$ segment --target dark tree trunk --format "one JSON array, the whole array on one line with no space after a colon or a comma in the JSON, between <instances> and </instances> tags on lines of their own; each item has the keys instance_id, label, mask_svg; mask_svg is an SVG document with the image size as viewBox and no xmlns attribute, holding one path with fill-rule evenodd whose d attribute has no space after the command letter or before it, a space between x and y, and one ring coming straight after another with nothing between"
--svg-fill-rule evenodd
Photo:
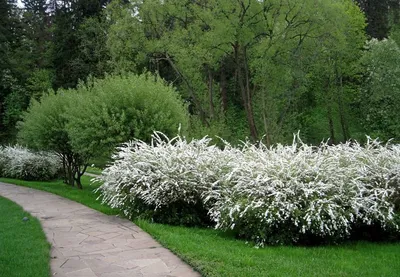
<instances>
[{"instance_id":1,"label":"dark tree trunk","mask_svg":"<svg viewBox=\"0 0 400 277\"><path fill-rule=\"evenodd\" d=\"M64 154L63 157L64 180L64 183L73 187L76 185L79 189L82 189L81 177L84 173L86 171L87 165L84 165L81 170L81 165L82 161L80 157L76 155L72 154Z\"/></svg>"},{"instance_id":2,"label":"dark tree trunk","mask_svg":"<svg viewBox=\"0 0 400 277\"><path fill-rule=\"evenodd\" d=\"M73 187L75 183L74 180L74 170L72 162L69 162L67 168L67 173L68 185L72 186Z\"/></svg>"},{"instance_id":3,"label":"dark tree trunk","mask_svg":"<svg viewBox=\"0 0 400 277\"><path fill-rule=\"evenodd\" d=\"M86 171L87 167L87 165L84 165L81 170L81 162L79 157L75 156L74 159L74 173L73 177L74 181L77 186L78 189L83 189L81 182L81 176L83 176L85 171Z\"/></svg>"},{"instance_id":4,"label":"dark tree trunk","mask_svg":"<svg viewBox=\"0 0 400 277\"><path fill-rule=\"evenodd\" d=\"M83 189L81 182L81 178L79 177L75 180L76 182L78 190L79 189Z\"/></svg>"},{"instance_id":5,"label":"dark tree trunk","mask_svg":"<svg viewBox=\"0 0 400 277\"><path fill-rule=\"evenodd\" d=\"M243 55L244 61L243 66L244 64L244 69L246 85L245 90L246 94L245 94L247 106L249 121L250 129L253 142L256 142L258 138L258 133L255 122L253 109L252 100L252 90L250 84L250 75L248 67L247 54L247 52L245 48L243 50Z\"/></svg>"},{"instance_id":6,"label":"dark tree trunk","mask_svg":"<svg viewBox=\"0 0 400 277\"><path fill-rule=\"evenodd\" d=\"M207 120L205 111L204 111L200 101L198 100L196 96L195 91L190 83L180 71L175 64L171 58L168 54L169 53L165 53L165 58L178 76L181 77L184 82L188 87L190 95L195 105L195 106L199 111L200 118L203 124L207 126L209 126L209 122Z\"/></svg>"},{"instance_id":7,"label":"dark tree trunk","mask_svg":"<svg viewBox=\"0 0 400 277\"><path fill-rule=\"evenodd\" d=\"M222 104L222 108L225 113L227 110L228 105L227 88L227 80L226 76L225 67L224 63L222 63L220 71L220 88Z\"/></svg>"},{"instance_id":8,"label":"dark tree trunk","mask_svg":"<svg viewBox=\"0 0 400 277\"><path fill-rule=\"evenodd\" d=\"M255 122L254 117L252 106L252 96L250 86L250 78L247 64L246 53L246 49L241 50L237 42L234 46L236 66L237 72L238 81L241 94L242 102L245 109L248 124L252 141L256 142L258 138L258 134Z\"/></svg>"},{"instance_id":9,"label":"dark tree trunk","mask_svg":"<svg viewBox=\"0 0 400 277\"><path fill-rule=\"evenodd\" d=\"M215 109L213 99L214 98L213 91L213 74L210 68L208 68L208 80L209 98L210 112L210 116L212 119L215 115Z\"/></svg>"},{"instance_id":10,"label":"dark tree trunk","mask_svg":"<svg viewBox=\"0 0 400 277\"><path fill-rule=\"evenodd\" d=\"M341 127L343 135L344 140L347 141L350 137L349 131L347 123L345 116L345 108L344 106L342 97L343 93L343 79L341 75L339 78L339 83L338 100L339 112Z\"/></svg>"},{"instance_id":11,"label":"dark tree trunk","mask_svg":"<svg viewBox=\"0 0 400 277\"><path fill-rule=\"evenodd\" d=\"M335 137L334 124L332 115L332 111L331 104L328 103L328 118L329 128L330 138L328 143L330 144L328 145L332 145L336 143Z\"/></svg>"}]
</instances>

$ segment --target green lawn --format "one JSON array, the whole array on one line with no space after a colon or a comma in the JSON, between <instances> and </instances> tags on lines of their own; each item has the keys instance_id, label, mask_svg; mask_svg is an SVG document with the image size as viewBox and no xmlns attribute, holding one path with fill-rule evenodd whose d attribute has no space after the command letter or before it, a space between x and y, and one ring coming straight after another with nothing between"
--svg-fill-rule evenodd
<instances>
[{"instance_id":1,"label":"green lawn","mask_svg":"<svg viewBox=\"0 0 400 277\"><path fill-rule=\"evenodd\" d=\"M49 253L50 247L43 232L39 221L26 212L19 206L10 200L0 197L0 276L5 277L43 277L50 276L50 268L49 263L50 255ZM30 219L27 221L23 221L24 216Z\"/></svg>"},{"instance_id":2,"label":"green lawn","mask_svg":"<svg viewBox=\"0 0 400 277\"><path fill-rule=\"evenodd\" d=\"M87 167L86 172L89 173L99 175L102 173L102 169L95 167Z\"/></svg>"},{"instance_id":3,"label":"green lawn","mask_svg":"<svg viewBox=\"0 0 400 277\"><path fill-rule=\"evenodd\" d=\"M339 246L319 247L266 247L262 249L257 249L241 241L233 239L218 231L192 228L176 227L159 224L153 224L140 220L137 224L168 248L176 253L206 276L235 276L239 277L246 276L326 276L364 276L376 277L381 276L400 276L400 244L378 244L363 242Z\"/></svg>"},{"instance_id":4,"label":"green lawn","mask_svg":"<svg viewBox=\"0 0 400 277\"><path fill-rule=\"evenodd\" d=\"M379 244L363 242L354 243L338 246L314 247L268 247L261 249L257 249L242 241L236 240L226 234L215 230L179 227L151 223L144 221L135 221L139 226L198 270L205 276L317 276L394 276L400 276L400 243L384 244ZM0 178L4 182L13 183L46 190L79 202L93 208L112 215L118 212L96 202L97 196L92 193L94 187L88 185L90 178L86 177L83 179L84 191L79 191L64 185L60 182L28 182Z\"/></svg>"}]
</instances>

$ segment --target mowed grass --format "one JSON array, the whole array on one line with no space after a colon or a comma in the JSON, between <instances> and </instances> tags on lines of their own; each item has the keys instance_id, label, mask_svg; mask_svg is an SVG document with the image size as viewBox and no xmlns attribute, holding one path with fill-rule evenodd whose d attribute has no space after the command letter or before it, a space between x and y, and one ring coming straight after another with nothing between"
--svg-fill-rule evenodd
<instances>
[{"instance_id":1,"label":"mowed grass","mask_svg":"<svg viewBox=\"0 0 400 277\"><path fill-rule=\"evenodd\" d=\"M102 173L102 169L101 168L93 167L87 167L86 172L89 173L99 175Z\"/></svg>"},{"instance_id":2,"label":"mowed grass","mask_svg":"<svg viewBox=\"0 0 400 277\"><path fill-rule=\"evenodd\" d=\"M45 235L38 220L25 211L19 206L10 200L0 197L0 276L5 277L45 277L50 276L50 268L49 264L50 260L50 246L46 239ZM23 221L25 216L30 220Z\"/></svg>"},{"instance_id":3,"label":"mowed grass","mask_svg":"<svg viewBox=\"0 0 400 277\"><path fill-rule=\"evenodd\" d=\"M400 276L400 244L379 244L364 242L360 242L337 246L313 247L268 247L257 249L243 241L236 240L221 232L214 230L178 227L151 223L144 221L138 221L137 224L144 230L149 233L166 247L178 254L187 262L204 274L204 276L235 276L239 277L246 276L258 277L271 276L361 276L369 276L373 277L382 276Z\"/></svg>"},{"instance_id":4,"label":"mowed grass","mask_svg":"<svg viewBox=\"0 0 400 277\"><path fill-rule=\"evenodd\" d=\"M239 277L268 276L358 276L382 276L395 277L400 276L400 243L392 243L388 244L363 242L351 243L338 246L310 247L266 247L258 250L252 245L234 238L226 233L210 229L189 228L150 223L142 220L134 222L151 235L166 247L170 249L197 270L204 276L235 276ZM28 186L49 191L84 204L90 207L109 214L116 214L116 211L100 204L96 199L97 195L92 190L98 186L89 186L90 178L86 177L83 180L84 190L80 191L65 185L60 181L54 182L30 182L8 179L0 179L0 181Z\"/></svg>"}]
</instances>

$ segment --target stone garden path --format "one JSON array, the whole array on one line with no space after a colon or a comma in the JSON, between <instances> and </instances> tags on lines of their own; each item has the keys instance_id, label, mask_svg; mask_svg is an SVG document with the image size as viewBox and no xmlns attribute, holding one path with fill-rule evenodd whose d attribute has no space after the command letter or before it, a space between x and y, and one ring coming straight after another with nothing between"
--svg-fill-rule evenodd
<instances>
[{"instance_id":1,"label":"stone garden path","mask_svg":"<svg viewBox=\"0 0 400 277\"><path fill-rule=\"evenodd\" d=\"M165 276L174 277L183 276L188 277L200 275L182 261L171 252L163 247L130 221L114 216L108 216L80 204L50 193L23 187L8 184L0 183L0 194L22 206L25 210L40 220L44 231L51 246L51 266L52 276L63 277L126 277L143 276L156 277Z\"/></svg>"}]
</instances>

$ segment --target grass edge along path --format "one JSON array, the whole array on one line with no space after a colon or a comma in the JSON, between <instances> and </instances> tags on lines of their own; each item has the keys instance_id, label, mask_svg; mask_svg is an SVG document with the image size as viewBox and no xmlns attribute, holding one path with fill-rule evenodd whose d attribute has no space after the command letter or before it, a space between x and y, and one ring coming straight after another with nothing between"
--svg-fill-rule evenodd
<instances>
[{"instance_id":1,"label":"grass edge along path","mask_svg":"<svg viewBox=\"0 0 400 277\"><path fill-rule=\"evenodd\" d=\"M24 276L37 277L41 277L50 276L50 246L42 229L42 227L38 219L32 216L27 212L22 209L22 207L8 199L0 196L0 276L9 277L20 277ZM22 221L25 216L29 220Z\"/></svg>"},{"instance_id":2,"label":"grass edge along path","mask_svg":"<svg viewBox=\"0 0 400 277\"><path fill-rule=\"evenodd\" d=\"M235 276L239 277L256 276L352 276L382 276L393 277L398 276L400 269L400 243L381 244L364 242L350 243L338 246L304 247L266 247L262 249L257 249L243 241L237 240L220 231L208 229L190 228L160 224L156 224L141 220L136 220L135 223L154 238L200 272L204 276ZM78 202L107 214L118 214L118 211L100 204L92 190L98 186L89 185L90 177L84 176L83 181L84 189L81 191L64 185L61 181L49 182L31 182L0 178L0 182L12 183L43 190L57 194Z\"/></svg>"}]
</instances>

